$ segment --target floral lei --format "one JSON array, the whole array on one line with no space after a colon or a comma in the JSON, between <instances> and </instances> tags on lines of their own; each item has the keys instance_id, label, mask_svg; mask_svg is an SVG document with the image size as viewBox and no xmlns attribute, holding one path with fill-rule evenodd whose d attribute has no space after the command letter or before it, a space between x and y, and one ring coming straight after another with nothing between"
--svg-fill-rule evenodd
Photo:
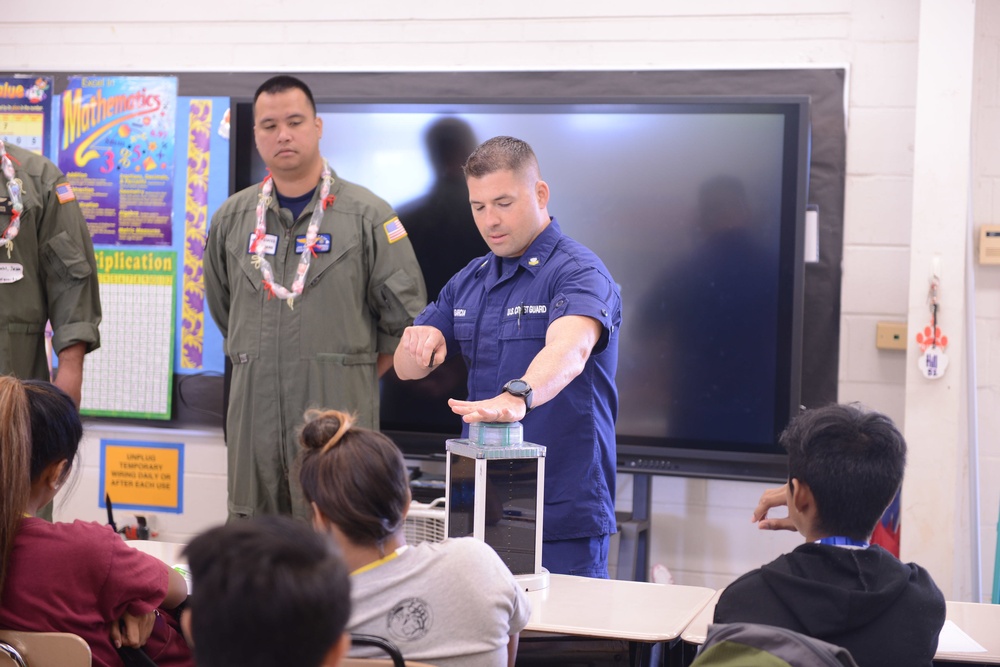
<instances>
[{"instance_id":1,"label":"floral lei","mask_svg":"<svg viewBox=\"0 0 1000 667\"><path fill-rule=\"evenodd\" d=\"M266 234L266 213L271 200L273 181L270 173L263 181L256 210L257 218L256 227L250 250L255 255L252 261L253 265L261 271L263 287L268 294L268 300L273 296L288 302L289 308L293 308L295 297L301 295L304 289L306 277L318 240L318 231L327 205L333 203L335 198L329 195L333 180L328 163L324 159L320 196L320 200L312 212L305 239L305 244L291 289L274 282L273 269L265 256L266 248L265 240Z\"/></svg>"},{"instance_id":2,"label":"floral lei","mask_svg":"<svg viewBox=\"0 0 1000 667\"><path fill-rule=\"evenodd\" d=\"M23 185L22 181L15 177L14 168L3 141L0 138L0 167L7 181L6 186L11 202L11 219L0 240L0 247L6 246L9 260L11 256L14 238L18 235L20 224L20 218L23 208L21 196Z\"/></svg>"}]
</instances>

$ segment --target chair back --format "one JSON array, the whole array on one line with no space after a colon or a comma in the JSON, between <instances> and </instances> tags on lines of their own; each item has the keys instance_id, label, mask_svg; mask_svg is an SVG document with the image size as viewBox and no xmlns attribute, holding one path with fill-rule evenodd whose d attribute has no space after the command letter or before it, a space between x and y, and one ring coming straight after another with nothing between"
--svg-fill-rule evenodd
<instances>
[{"instance_id":1,"label":"chair back","mask_svg":"<svg viewBox=\"0 0 1000 667\"><path fill-rule=\"evenodd\" d=\"M0 630L0 667L14 666L19 667L90 667L92 662L90 647L80 636L68 633L32 632Z\"/></svg>"},{"instance_id":2,"label":"chair back","mask_svg":"<svg viewBox=\"0 0 1000 667\"><path fill-rule=\"evenodd\" d=\"M380 649L389 655L389 659L378 659L346 658L341 663L341 667L434 667L428 663L409 661L405 661L398 647L388 639L373 635L353 634L351 638L353 646L372 646Z\"/></svg>"},{"instance_id":3,"label":"chair back","mask_svg":"<svg viewBox=\"0 0 1000 667\"><path fill-rule=\"evenodd\" d=\"M340 667L394 667L394 662L390 659L384 659L374 658L370 659L360 658L344 658L340 663ZM406 661L405 663L406 667L435 667L429 663Z\"/></svg>"},{"instance_id":4,"label":"chair back","mask_svg":"<svg viewBox=\"0 0 1000 667\"><path fill-rule=\"evenodd\" d=\"M394 662L390 659L375 659L353 658L344 658L340 663L340 667L394 667ZM422 662L406 661L405 664L408 667L435 667L431 664Z\"/></svg>"}]
</instances>

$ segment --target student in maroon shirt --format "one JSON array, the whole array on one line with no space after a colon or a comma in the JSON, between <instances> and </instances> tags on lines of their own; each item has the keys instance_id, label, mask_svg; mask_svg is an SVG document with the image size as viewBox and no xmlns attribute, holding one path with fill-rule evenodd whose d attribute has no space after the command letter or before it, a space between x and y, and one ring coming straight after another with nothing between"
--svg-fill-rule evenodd
<instances>
[{"instance_id":1,"label":"student in maroon shirt","mask_svg":"<svg viewBox=\"0 0 1000 667\"><path fill-rule=\"evenodd\" d=\"M176 608L188 596L185 581L177 572L155 558L128 546L110 527L88 522L50 523L33 515L52 500L68 477L83 431L76 408L69 396L51 384L2 376L0 380L0 628L25 631L66 632L79 635L90 645L94 666L121 667L118 647L140 647L161 667L192 667L191 653L174 620L157 610Z\"/></svg>"}]
</instances>

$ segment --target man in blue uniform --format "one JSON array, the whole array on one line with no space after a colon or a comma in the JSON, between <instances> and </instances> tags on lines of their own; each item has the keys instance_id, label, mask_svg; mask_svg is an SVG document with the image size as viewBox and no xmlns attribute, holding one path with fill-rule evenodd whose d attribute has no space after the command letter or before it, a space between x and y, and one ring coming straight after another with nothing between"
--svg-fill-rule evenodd
<instances>
[{"instance_id":1,"label":"man in blue uniform","mask_svg":"<svg viewBox=\"0 0 1000 667\"><path fill-rule=\"evenodd\" d=\"M393 361L401 379L418 379L430 374L447 355L461 351L469 368L468 401L449 399L449 406L467 422L523 422L526 439L547 446L543 564L550 572L607 578L608 539L614 529L615 433L618 399L615 385L621 305L619 290L601 260L587 248L563 235L557 222L548 213L549 187L540 177L537 160L528 143L509 137L495 137L477 147L464 166L475 224L492 252L471 262L448 282L438 296L404 332Z\"/></svg>"}]
</instances>

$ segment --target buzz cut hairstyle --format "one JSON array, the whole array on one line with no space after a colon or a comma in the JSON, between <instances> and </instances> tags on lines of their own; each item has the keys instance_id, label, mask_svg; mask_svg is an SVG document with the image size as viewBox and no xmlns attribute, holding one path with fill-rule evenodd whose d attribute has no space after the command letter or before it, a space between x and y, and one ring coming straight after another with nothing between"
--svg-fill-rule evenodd
<instances>
[{"instance_id":1,"label":"buzz cut hairstyle","mask_svg":"<svg viewBox=\"0 0 1000 667\"><path fill-rule=\"evenodd\" d=\"M477 147L468 158L463 169L466 178L479 178L501 171L511 171L515 173L521 173L528 167L539 168L536 156L530 145L525 141L509 136L497 136L484 142Z\"/></svg>"},{"instance_id":2,"label":"buzz cut hairstyle","mask_svg":"<svg viewBox=\"0 0 1000 667\"><path fill-rule=\"evenodd\" d=\"M213 528L195 537L185 549L192 578L193 593L189 599L190 618L194 657L198 667L295 665L299 667L319 667L327 653L341 640L351 612L349 572L345 563L329 538L314 531L307 523L283 516L266 515Z\"/></svg>"},{"instance_id":3,"label":"buzz cut hairstyle","mask_svg":"<svg viewBox=\"0 0 1000 667\"><path fill-rule=\"evenodd\" d=\"M857 404L833 404L805 411L792 421L780 437L781 444L788 452L789 480L797 480L808 485L815 499L820 529L832 536L842 536L861 541L869 539L886 509L900 488L903 479L907 448L904 437L890 418L876 411L870 411Z\"/></svg>"},{"instance_id":4,"label":"buzz cut hairstyle","mask_svg":"<svg viewBox=\"0 0 1000 667\"><path fill-rule=\"evenodd\" d=\"M297 89L302 91L305 95L315 116L317 110L313 95L308 85L298 78L290 75L277 75L267 80L258 87L253 98L253 107L255 111L257 99L263 94L275 95L293 89Z\"/></svg>"}]
</instances>

